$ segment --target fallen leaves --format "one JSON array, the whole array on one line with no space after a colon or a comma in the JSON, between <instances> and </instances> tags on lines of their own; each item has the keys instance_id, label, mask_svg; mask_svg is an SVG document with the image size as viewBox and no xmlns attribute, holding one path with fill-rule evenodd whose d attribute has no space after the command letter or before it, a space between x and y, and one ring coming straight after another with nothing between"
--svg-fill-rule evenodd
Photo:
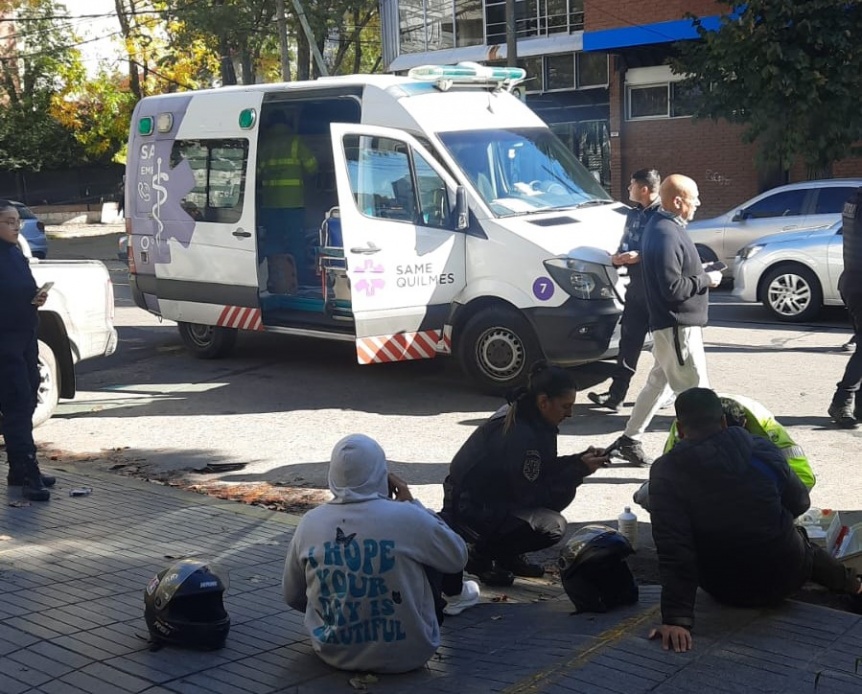
<instances>
[{"instance_id":1,"label":"fallen leaves","mask_svg":"<svg viewBox=\"0 0 862 694\"><path fill-rule=\"evenodd\" d=\"M369 674L355 676L349 679L349 683L355 690L364 691L368 689L368 684L372 684L378 682L378 678L374 675L369 673Z\"/></svg>"}]
</instances>

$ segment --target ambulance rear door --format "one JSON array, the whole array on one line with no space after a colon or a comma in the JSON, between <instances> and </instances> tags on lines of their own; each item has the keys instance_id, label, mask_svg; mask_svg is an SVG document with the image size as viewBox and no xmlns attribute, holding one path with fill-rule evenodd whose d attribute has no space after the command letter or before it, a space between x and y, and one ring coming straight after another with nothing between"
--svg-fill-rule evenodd
<instances>
[{"instance_id":1,"label":"ambulance rear door","mask_svg":"<svg viewBox=\"0 0 862 694\"><path fill-rule=\"evenodd\" d=\"M466 285L465 232L457 228L466 224L458 200L464 198L454 178L419 140L401 130L353 124L332 124L331 128L343 240L356 333L357 358L361 364L429 358L451 351L451 338L443 332L452 302Z\"/></svg>"}]
</instances>

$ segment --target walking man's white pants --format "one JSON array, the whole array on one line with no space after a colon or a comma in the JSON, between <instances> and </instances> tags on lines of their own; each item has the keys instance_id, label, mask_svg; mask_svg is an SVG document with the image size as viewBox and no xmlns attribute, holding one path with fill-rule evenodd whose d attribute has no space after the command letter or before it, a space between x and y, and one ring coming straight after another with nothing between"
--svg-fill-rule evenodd
<instances>
[{"instance_id":1,"label":"walking man's white pants","mask_svg":"<svg viewBox=\"0 0 862 694\"><path fill-rule=\"evenodd\" d=\"M701 327L676 327L653 331L653 354L655 362L643 389L638 395L624 433L628 437L639 440L662 404L673 394L678 394L692 387L709 387L705 354Z\"/></svg>"}]
</instances>

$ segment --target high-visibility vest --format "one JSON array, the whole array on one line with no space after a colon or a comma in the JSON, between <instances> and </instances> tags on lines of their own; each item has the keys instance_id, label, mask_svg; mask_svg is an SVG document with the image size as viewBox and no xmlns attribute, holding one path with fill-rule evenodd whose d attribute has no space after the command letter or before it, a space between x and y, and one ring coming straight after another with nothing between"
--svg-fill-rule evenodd
<instances>
[{"instance_id":1,"label":"high-visibility vest","mask_svg":"<svg viewBox=\"0 0 862 694\"><path fill-rule=\"evenodd\" d=\"M313 155L297 136L287 133L286 128L284 133L272 132L263 135L267 139L259 151L257 173L261 185L260 206L267 208L300 208L304 206L304 176L317 172L317 162Z\"/></svg>"},{"instance_id":2,"label":"high-visibility vest","mask_svg":"<svg viewBox=\"0 0 862 694\"><path fill-rule=\"evenodd\" d=\"M751 434L768 439L780 449L790 467L809 491L815 485L816 479L803 449L791 437L786 430L763 405L751 399L735 395L719 394L719 397L728 398L736 402L743 409L746 420L746 428ZM680 440L677 429L677 420L673 421L663 453L670 451Z\"/></svg>"}]
</instances>

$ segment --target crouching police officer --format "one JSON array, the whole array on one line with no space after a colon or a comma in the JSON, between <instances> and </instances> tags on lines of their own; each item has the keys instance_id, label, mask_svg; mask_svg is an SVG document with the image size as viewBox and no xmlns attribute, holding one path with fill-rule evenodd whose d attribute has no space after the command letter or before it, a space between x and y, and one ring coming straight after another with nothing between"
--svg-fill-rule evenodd
<instances>
[{"instance_id":1,"label":"crouching police officer","mask_svg":"<svg viewBox=\"0 0 862 694\"><path fill-rule=\"evenodd\" d=\"M558 425L572 413L576 390L572 375L564 369L539 361L531 368L528 386L513 393L507 404L474 431L455 456L444 484L444 507L441 515L468 543L469 557L466 570L488 585L508 586L513 582L514 576L539 577L545 572L542 566L528 562L523 554L552 546L562 539L568 525L561 513L573 500L578 486L608 460L603 449L591 447L583 453L565 456L557 456Z\"/></svg>"}]
</instances>

